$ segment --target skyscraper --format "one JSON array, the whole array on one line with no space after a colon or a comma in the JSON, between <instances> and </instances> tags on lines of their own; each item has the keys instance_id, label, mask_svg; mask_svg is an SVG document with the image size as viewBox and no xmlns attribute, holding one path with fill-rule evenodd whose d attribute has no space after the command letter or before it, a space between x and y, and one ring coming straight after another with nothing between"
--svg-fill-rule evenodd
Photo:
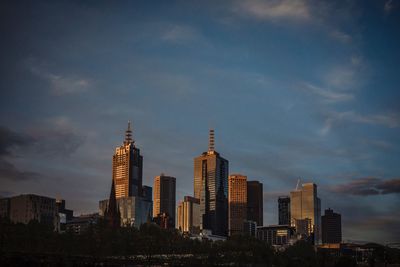
<instances>
[{"instance_id":1,"label":"skyscraper","mask_svg":"<svg viewBox=\"0 0 400 267\"><path fill-rule=\"evenodd\" d=\"M190 196L185 196L183 201L180 202L177 209L177 228L183 233L199 234L200 230L200 200Z\"/></svg>"},{"instance_id":2,"label":"skyscraper","mask_svg":"<svg viewBox=\"0 0 400 267\"><path fill-rule=\"evenodd\" d=\"M278 202L279 218L279 225L290 225L290 197L288 196L283 196L278 198Z\"/></svg>"},{"instance_id":3,"label":"skyscraper","mask_svg":"<svg viewBox=\"0 0 400 267\"><path fill-rule=\"evenodd\" d=\"M164 213L168 214L173 221L172 226L175 227L175 220L176 198L176 177L165 176L164 174L159 175L161 176L156 176L154 180L154 184L153 209L153 218Z\"/></svg>"},{"instance_id":4,"label":"skyscraper","mask_svg":"<svg viewBox=\"0 0 400 267\"><path fill-rule=\"evenodd\" d=\"M247 184L247 220L251 221L255 221L257 224L257 226L263 226L263 184L258 181L248 181Z\"/></svg>"},{"instance_id":5,"label":"skyscraper","mask_svg":"<svg viewBox=\"0 0 400 267\"><path fill-rule=\"evenodd\" d=\"M228 217L229 235L239 234L243 233L244 227L244 223L247 219L247 176L242 175L238 174L234 174L229 176L228 183Z\"/></svg>"},{"instance_id":6,"label":"skyscraper","mask_svg":"<svg viewBox=\"0 0 400 267\"><path fill-rule=\"evenodd\" d=\"M331 209L326 209L325 211L325 215L322 216L322 243L326 244L331 243L341 243L342 239L341 222L341 215L337 213L333 212L333 210Z\"/></svg>"},{"instance_id":7,"label":"skyscraper","mask_svg":"<svg viewBox=\"0 0 400 267\"><path fill-rule=\"evenodd\" d=\"M109 219L110 224L115 226L119 223L123 226L133 226L138 227L143 223L147 221L151 221L152 210L151 187L142 187L142 176L143 158L140 154L140 150L135 145L132 135L130 123L128 121L128 128L125 134L125 140L122 146L117 147L113 156L112 186L109 200L103 200L99 202L100 215L104 216ZM116 218L119 214L119 220Z\"/></svg>"},{"instance_id":8,"label":"skyscraper","mask_svg":"<svg viewBox=\"0 0 400 267\"><path fill-rule=\"evenodd\" d=\"M140 154L140 150L135 146L135 142L132 138L131 124L128 121L128 128L126 131L124 144L118 147L117 147L113 156L113 179L115 183L116 197L118 199L122 197L135 196L142 196L142 178L143 158Z\"/></svg>"},{"instance_id":9,"label":"skyscraper","mask_svg":"<svg viewBox=\"0 0 400 267\"><path fill-rule=\"evenodd\" d=\"M212 231L212 234L217 235L227 236L228 232L228 203L227 199L228 195L228 182L229 162L225 159L214 149L214 130L210 130L209 139L209 147L207 152L203 152L201 156L194 158L194 197L200 199L200 221L201 229L207 229Z\"/></svg>"},{"instance_id":10,"label":"skyscraper","mask_svg":"<svg viewBox=\"0 0 400 267\"><path fill-rule=\"evenodd\" d=\"M290 204L291 222L291 226L296 227L296 231L299 233L301 229L306 229L307 231L306 235L313 237L313 240L317 245L320 241L320 234L321 226L320 219L321 215L320 207L321 209L321 204L320 200L317 196L317 185L313 183L307 183L302 185L302 188L291 192L290 195L291 202ZM310 227L302 227L307 224L310 224ZM309 223L305 222L309 221Z\"/></svg>"}]
</instances>

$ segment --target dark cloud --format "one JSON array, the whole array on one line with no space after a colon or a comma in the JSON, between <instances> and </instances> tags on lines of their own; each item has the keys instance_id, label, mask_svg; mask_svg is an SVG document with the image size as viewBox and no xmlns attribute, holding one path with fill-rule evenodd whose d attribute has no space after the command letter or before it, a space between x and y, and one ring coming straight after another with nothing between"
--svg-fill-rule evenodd
<instances>
[{"instance_id":1,"label":"dark cloud","mask_svg":"<svg viewBox=\"0 0 400 267\"><path fill-rule=\"evenodd\" d=\"M0 179L6 179L16 181L22 181L26 180L35 179L39 177L39 174L35 172L27 171L22 171L17 168L11 163L3 159L0 159Z\"/></svg>"},{"instance_id":2,"label":"dark cloud","mask_svg":"<svg viewBox=\"0 0 400 267\"><path fill-rule=\"evenodd\" d=\"M332 188L332 192L339 193L347 194L365 196L372 195L389 194L393 194L400 193L400 178L396 178L389 180L385 180L378 178L370 177L365 178L361 178L350 182L345 184L338 185Z\"/></svg>"},{"instance_id":3,"label":"dark cloud","mask_svg":"<svg viewBox=\"0 0 400 267\"><path fill-rule=\"evenodd\" d=\"M11 155L13 149L19 147L29 145L33 141L31 137L29 137L11 130L3 126L0 126L0 157L6 155Z\"/></svg>"}]
</instances>

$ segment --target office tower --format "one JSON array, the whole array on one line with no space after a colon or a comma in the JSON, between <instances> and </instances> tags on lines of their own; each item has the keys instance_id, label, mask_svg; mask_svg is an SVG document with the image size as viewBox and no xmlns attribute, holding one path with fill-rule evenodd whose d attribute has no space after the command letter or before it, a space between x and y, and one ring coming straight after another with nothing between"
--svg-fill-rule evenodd
<instances>
[{"instance_id":1,"label":"office tower","mask_svg":"<svg viewBox=\"0 0 400 267\"><path fill-rule=\"evenodd\" d=\"M322 216L322 243L324 244L337 243L341 243L342 239L341 222L341 215L337 213L333 212L333 210L331 209L326 209L325 211L325 215Z\"/></svg>"},{"instance_id":2,"label":"office tower","mask_svg":"<svg viewBox=\"0 0 400 267\"><path fill-rule=\"evenodd\" d=\"M177 213L177 228L183 233L196 234L200 234L200 200L190 196L185 196L183 201L178 204Z\"/></svg>"},{"instance_id":3,"label":"office tower","mask_svg":"<svg viewBox=\"0 0 400 267\"><path fill-rule=\"evenodd\" d=\"M113 157L113 179L115 183L116 197L118 199L122 197L138 196L142 196L142 176L143 158L140 154L140 150L135 146L135 142L132 138L132 134L130 122L128 122L128 128L126 131L124 144L116 148Z\"/></svg>"},{"instance_id":4,"label":"office tower","mask_svg":"<svg viewBox=\"0 0 400 267\"><path fill-rule=\"evenodd\" d=\"M172 226L175 227L175 220L176 198L176 177L165 176L164 174L159 175L161 176L156 176L154 180L154 194L153 198L154 202L153 209L153 217L156 217L161 214L166 213L172 220Z\"/></svg>"},{"instance_id":5,"label":"office tower","mask_svg":"<svg viewBox=\"0 0 400 267\"><path fill-rule=\"evenodd\" d=\"M100 201L99 204L99 214L107 219L110 225L117 228L117 225L126 226L132 226L139 227L141 224L152 220L152 212L151 187L146 186L142 186L142 176L143 158L140 154L140 150L135 146L130 125L128 121L128 128L126 131L124 144L116 149L113 158L113 170L112 185L109 199Z\"/></svg>"},{"instance_id":6,"label":"office tower","mask_svg":"<svg viewBox=\"0 0 400 267\"><path fill-rule=\"evenodd\" d=\"M288 196L282 196L278 198L278 202L279 218L279 225L290 225L290 197Z\"/></svg>"},{"instance_id":7,"label":"office tower","mask_svg":"<svg viewBox=\"0 0 400 267\"><path fill-rule=\"evenodd\" d=\"M242 175L238 174L234 174L229 176L228 183L228 219L229 235L242 234L244 229L244 223L247 219L247 176Z\"/></svg>"},{"instance_id":8,"label":"office tower","mask_svg":"<svg viewBox=\"0 0 400 267\"><path fill-rule=\"evenodd\" d=\"M33 220L35 220L41 223L46 224L53 227L55 231L59 231L59 218L56 205L56 199L32 194L27 194L6 198L9 200L2 199L3 204L5 209L8 209L8 217L12 222L17 223L21 223L26 224Z\"/></svg>"},{"instance_id":9,"label":"office tower","mask_svg":"<svg viewBox=\"0 0 400 267\"><path fill-rule=\"evenodd\" d=\"M247 184L247 220L256 222L258 226L263 226L263 184L258 181L248 181Z\"/></svg>"},{"instance_id":10,"label":"office tower","mask_svg":"<svg viewBox=\"0 0 400 267\"><path fill-rule=\"evenodd\" d=\"M257 237L257 223L253 221L248 221L247 219L244 223L243 228L243 233L246 235L254 237Z\"/></svg>"},{"instance_id":11,"label":"office tower","mask_svg":"<svg viewBox=\"0 0 400 267\"><path fill-rule=\"evenodd\" d=\"M210 230L213 235L227 236L228 232L228 203L227 199L228 195L228 179L229 165L228 160L224 159L214 148L214 130L210 130L209 139L209 147L207 152L203 152L201 156L194 158L194 197L200 199L200 220L201 230L205 229Z\"/></svg>"},{"instance_id":12,"label":"office tower","mask_svg":"<svg viewBox=\"0 0 400 267\"><path fill-rule=\"evenodd\" d=\"M318 244L320 241L320 208L321 204L320 200L317 196L317 185L313 183L307 183L303 184L301 189L297 189L290 193L290 201L291 225L295 227L297 232L302 232L306 230L309 237L311 237L315 244ZM307 224L310 224L310 227L303 227Z\"/></svg>"}]
</instances>

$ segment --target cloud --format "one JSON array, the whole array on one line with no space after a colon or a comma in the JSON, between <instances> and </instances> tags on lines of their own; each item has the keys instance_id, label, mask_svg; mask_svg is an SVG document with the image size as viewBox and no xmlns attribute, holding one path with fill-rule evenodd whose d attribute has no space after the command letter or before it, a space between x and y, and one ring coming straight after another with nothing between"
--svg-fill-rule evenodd
<instances>
[{"instance_id":1,"label":"cloud","mask_svg":"<svg viewBox=\"0 0 400 267\"><path fill-rule=\"evenodd\" d=\"M354 95L349 93L337 92L324 88L313 85L309 83L306 83L304 87L306 90L320 97L325 101L329 103L340 102L352 100L354 97Z\"/></svg>"},{"instance_id":2,"label":"cloud","mask_svg":"<svg viewBox=\"0 0 400 267\"><path fill-rule=\"evenodd\" d=\"M394 8L393 1L394 0L389 0L385 2L384 6L384 10L386 13L390 13L393 9Z\"/></svg>"},{"instance_id":3,"label":"cloud","mask_svg":"<svg viewBox=\"0 0 400 267\"><path fill-rule=\"evenodd\" d=\"M26 135L22 134L20 134L7 128L3 126L0 126L0 157L3 156L12 154L12 150L15 148L27 145L33 141L32 138Z\"/></svg>"},{"instance_id":4,"label":"cloud","mask_svg":"<svg viewBox=\"0 0 400 267\"><path fill-rule=\"evenodd\" d=\"M330 32L330 36L335 39L340 41L341 42L346 44L351 43L352 39L352 37L348 34L342 31L338 30L333 30Z\"/></svg>"},{"instance_id":5,"label":"cloud","mask_svg":"<svg viewBox=\"0 0 400 267\"><path fill-rule=\"evenodd\" d=\"M52 93L56 95L64 95L68 94L81 93L87 91L93 87L93 81L90 79L82 77L76 74L66 75L68 74L62 74L51 71L43 67L34 59L30 59L27 64L31 72L47 82L49 85Z\"/></svg>"},{"instance_id":6,"label":"cloud","mask_svg":"<svg viewBox=\"0 0 400 267\"><path fill-rule=\"evenodd\" d=\"M36 179L39 177L39 174L35 172L27 171L21 171L19 170L11 163L2 158L0 158L0 180L5 179L15 181L23 181L27 180Z\"/></svg>"},{"instance_id":7,"label":"cloud","mask_svg":"<svg viewBox=\"0 0 400 267\"><path fill-rule=\"evenodd\" d=\"M278 20L285 19L297 21L304 21L310 19L310 10L309 6L307 2L302 0L296 1L285 0L283 1L267 1L255 0L253 1L240 1L236 2L234 9L235 13L243 14L257 19L266 20Z\"/></svg>"},{"instance_id":8,"label":"cloud","mask_svg":"<svg viewBox=\"0 0 400 267\"><path fill-rule=\"evenodd\" d=\"M84 142L87 137L79 132L68 117L60 117L56 117L45 120L41 125L36 125L35 128L30 129L29 132L33 139L37 140L33 146L33 150L43 155L48 156L64 157L69 156L75 152Z\"/></svg>"},{"instance_id":9,"label":"cloud","mask_svg":"<svg viewBox=\"0 0 400 267\"><path fill-rule=\"evenodd\" d=\"M10 163L8 159L15 155L15 150L20 149L24 147L29 146L33 144L33 139L30 137L23 134L20 134L7 128L3 126L0 126L0 179L15 180L17 181L33 179L38 177L38 174L34 172L24 171L20 171L14 164Z\"/></svg>"},{"instance_id":10,"label":"cloud","mask_svg":"<svg viewBox=\"0 0 400 267\"><path fill-rule=\"evenodd\" d=\"M337 185L332 188L332 191L336 193L355 195L366 196L371 195L394 194L400 193L400 178L396 178L389 180L385 180L378 178L370 177L365 178L360 178L356 180L350 182L346 184Z\"/></svg>"},{"instance_id":11,"label":"cloud","mask_svg":"<svg viewBox=\"0 0 400 267\"><path fill-rule=\"evenodd\" d=\"M170 25L163 33L161 37L161 39L168 42L180 44L193 41L202 39L201 35L199 34L197 30L189 26L185 25Z\"/></svg>"},{"instance_id":12,"label":"cloud","mask_svg":"<svg viewBox=\"0 0 400 267\"><path fill-rule=\"evenodd\" d=\"M325 135L329 133L332 128L336 125L349 122L354 123L367 124L375 126L379 125L390 128L396 128L400 127L400 114L395 113L379 114L370 114L366 115L358 114L353 111L346 111L344 112L332 112L327 115L324 126L320 131L320 135Z\"/></svg>"}]
</instances>

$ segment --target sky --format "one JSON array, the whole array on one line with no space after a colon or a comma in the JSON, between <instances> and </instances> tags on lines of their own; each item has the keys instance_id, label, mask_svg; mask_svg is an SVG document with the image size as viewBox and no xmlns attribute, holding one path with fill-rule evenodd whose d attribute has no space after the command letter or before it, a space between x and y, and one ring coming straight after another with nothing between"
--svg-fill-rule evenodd
<instances>
[{"instance_id":1,"label":"sky","mask_svg":"<svg viewBox=\"0 0 400 267\"><path fill-rule=\"evenodd\" d=\"M277 224L277 198L294 190L300 177L300 183L313 182L318 185L318 195L322 201L322 212L328 207L342 214L343 239L387 243L400 241L400 51L400 2L395 0L381 1L268 1L1 1L0 9L0 196L9 196L30 193L65 199L67 204L77 214L97 212L99 200L107 198L110 190L113 152L122 143L128 120L132 121L134 139L144 158L144 185L152 185L154 176L164 173L177 178L177 200L193 193L193 158L207 150L209 128L215 128L216 150L229 161L230 173L246 174L249 180L261 180L264 191L264 224Z\"/></svg>"}]
</instances>

